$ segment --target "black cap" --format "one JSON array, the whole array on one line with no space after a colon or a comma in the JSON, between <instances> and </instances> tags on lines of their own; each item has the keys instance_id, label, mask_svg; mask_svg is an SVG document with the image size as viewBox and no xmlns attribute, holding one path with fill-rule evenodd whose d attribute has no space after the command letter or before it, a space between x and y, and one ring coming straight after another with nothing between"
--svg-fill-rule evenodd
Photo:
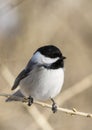
<instances>
[{"instance_id":1,"label":"black cap","mask_svg":"<svg viewBox=\"0 0 92 130\"><path fill-rule=\"evenodd\" d=\"M60 50L60 49L53 45L48 45L46 46L45 46L38 48L36 52L35 53L38 51L42 54L47 57L54 58L60 57L61 59L65 59L65 58L62 54Z\"/></svg>"}]
</instances>

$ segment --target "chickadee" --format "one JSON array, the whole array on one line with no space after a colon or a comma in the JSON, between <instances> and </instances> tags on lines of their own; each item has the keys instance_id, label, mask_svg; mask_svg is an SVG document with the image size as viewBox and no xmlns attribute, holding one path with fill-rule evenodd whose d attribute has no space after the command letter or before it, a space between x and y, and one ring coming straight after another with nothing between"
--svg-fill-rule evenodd
<instances>
[{"instance_id":1,"label":"chickadee","mask_svg":"<svg viewBox=\"0 0 92 130\"><path fill-rule=\"evenodd\" d=\"M27 65L17 77L15 80L14 84L12 88L12 90L16 89L18 86L19 84L20 86L20 87L18 91L14 94L17 95L20 91L26 98L27 96L29 100L28 103L29 107L33 102L33 99L40 100L40 101L44 101L49 99L53 102L52 106L52 110L54 114L57 110L57 107L55 102L53 98L60 93L62 86L64 82L64 59L67 58L63 56L61 52L56 46L52 45L48 45L46 46L45 46L38 48L36 52L34 53L32 57L29 61ZM11 96L10 98L7 99L7 101L12 100Z\"/></svg>"}]
</instances>

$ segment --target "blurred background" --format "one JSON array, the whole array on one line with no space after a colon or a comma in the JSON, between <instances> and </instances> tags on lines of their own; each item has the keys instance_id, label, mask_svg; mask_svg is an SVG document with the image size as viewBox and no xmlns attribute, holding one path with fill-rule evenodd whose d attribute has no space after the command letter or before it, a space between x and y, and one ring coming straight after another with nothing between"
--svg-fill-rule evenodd
<instances>
[{"instance_id":1,"label":"blurred background","mask_svg":"<svg viewBox=\"0 0 92 130\"><path fill-rule=\"evenodd\" d=\"M11 87L15 78L18 74L25 66L35 50L39 47L44 45L51 44L55 45L60 48L60 49L67 58L65 61L65 82L62 91L55 99L55 100L60 107L68 108L70 109L75 108L80 111L92 113L92 1L90 0L6 0L0 0L0 93L5 93L12 94ZM31 130L29 129L36 130L81 130L92 130L92 119L76 116L71 116L59 111L54 115L51 110L47 108L43 108L39 106L35 105L29 107L25 104L16 102L9 103L5 103L5 98L0 96L0 130Z\"/></svg>"}]
</instances>

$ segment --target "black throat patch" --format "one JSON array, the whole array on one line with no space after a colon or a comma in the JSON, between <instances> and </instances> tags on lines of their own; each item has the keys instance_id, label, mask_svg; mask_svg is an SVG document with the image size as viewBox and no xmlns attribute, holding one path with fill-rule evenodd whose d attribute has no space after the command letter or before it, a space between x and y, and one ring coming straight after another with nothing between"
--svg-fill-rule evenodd
<instances>
[{"instance_id":1,"label":"black throat patch","mask_svg":"<svg viewBox=\"0 0 92 130\"><path fill-rule=\"evenodd\" d=\"M57 69L65 67L64 66L64 61L62 59L58 59L57 61L48 66L49 65L44 65L45 68L50 69Z\"/></svg>"}]
</instances>

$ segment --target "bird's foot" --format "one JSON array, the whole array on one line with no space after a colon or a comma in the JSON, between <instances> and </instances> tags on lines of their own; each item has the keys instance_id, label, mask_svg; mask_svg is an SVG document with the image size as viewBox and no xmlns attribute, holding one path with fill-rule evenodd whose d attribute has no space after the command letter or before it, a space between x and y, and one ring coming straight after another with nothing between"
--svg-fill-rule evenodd
<instances>
[{"instance_id":1,"label":"bird's foot","mask_svg":"<svg viewBox=\"0 0 92 130\"><path fill-rule=\"evenodd\" d=\"M28 106L31 106L33 103L33 99L30 95L28 98Z\"/></svg>"},{"instance_id":2,"label":"bird's foot","mask_svg":"<svg viewBox=\"0 0 92 130\"><path fill-rule=\"evenodd\" d=\"M57 106L54 100L51 98L51 100L53 104L52 105L52 109L53 113L57 112Z\"/></svg>"}]
</instances>

